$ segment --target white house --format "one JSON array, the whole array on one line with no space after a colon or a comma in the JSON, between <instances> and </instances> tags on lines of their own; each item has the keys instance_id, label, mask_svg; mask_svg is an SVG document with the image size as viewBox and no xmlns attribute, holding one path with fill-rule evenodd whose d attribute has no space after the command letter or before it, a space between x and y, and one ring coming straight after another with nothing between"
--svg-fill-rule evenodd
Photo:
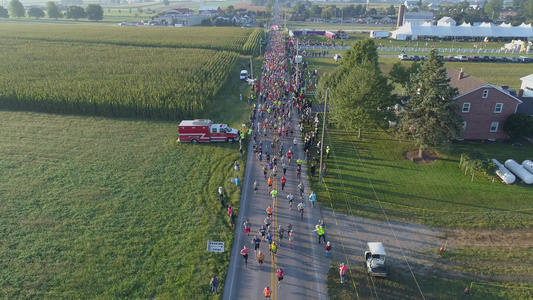
<instances>
[{"instance_id":1,"label":"white house","mask_svg":"<svg viewBox=\"0 0 533 300\"><path fill-rule=\"evenodd\" d=\"M415 8L419 8L418 3L419 5L419 1L406 0L404 3L404 6L409 10L411 10Z\"/></svg>"},{"instance_id":2,"label":"white house","mask_svg":"<svg viewBox=\"0 0 533 300\"><path fill-rule=\"evenodd\" d=\"M520 78L522 82L521 87L520 89L523 90L523 97L533 97L533 74L531 74L524 77Z\"/></svg>"},{"instance_id":3,"label":"white house","mask_svg":"<svg viewBox=\"0 0 533 300\"><path fill-rule=\"evenodd\" d=\"M457 25L455 20L453 18L449 17L444 17L437 21L437 26L443 26L448 25L455 26Z\"/></svg>"}]
</instances>

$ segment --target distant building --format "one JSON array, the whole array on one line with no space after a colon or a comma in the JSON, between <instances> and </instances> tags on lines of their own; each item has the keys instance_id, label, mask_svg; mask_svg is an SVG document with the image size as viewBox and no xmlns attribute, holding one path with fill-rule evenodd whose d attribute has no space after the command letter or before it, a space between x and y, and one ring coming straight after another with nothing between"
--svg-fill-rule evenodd
<instances>
[{"instance_id":1,"label":"distant building","mask_svg":"<svg viewBox=\"0 0 533 300\"><path fill-rule=\"evenodd\" d=\"M402 25L406 25L404 24L408 22L414 26L421 25L427 22L432 23L433 23L433 20L434 16L433 12L405 12Z\"/></svg>"},{"instance_id":2,"label":"distant building","mask_svg":"<svg viewBox=\"0 0 533 300\"><path fill-rule=\"evenodd\" d=\"M443 26L447 25L456 26L456 22L453 18L449 17L444 17L437 21L437 26Z\"/></svg>"},{"instance_id":3,"label":"distant building","mask_svg":"<svg viewBox=\"0 0 533 300\"><path fill-rule=\"evenodd\" d=\"M533 97L533 74L531 74L524 77L520 78L522 82L521 86L522 94L521 96L526 97Z\"/></svg>"},{"instance_id":4,"label":"distant building","mask_svg":"<svg viewBox=\"0 0 533 300\"><path fill-rule=\"evenodd\" d=\"M501 19L506 19L508 17L513 17L517 15L518 11L519 10L514 10L510 9L505 11L500 12L499 17Z\"/></svg>"},{"instance_id":5,"label":"distant building","mask_svg":"<svg viewBox=\"0 0 533 300\"><path fill-rule=\"evenodd\" d=\"M419 9L419 1L415 1L407 0L402 4L409 10L411 10L417 8L415 9Z\"/></svg>"},{"instance_id":6,"label":"distant building","mask_svg":"<svg viewBox=\"0 0 533 300\"><path fill-rule=\"evenodd\" d=\"M201 6L199 9L198 15L199 14L209 14L216 15L222 13L222 11L220 7L218 6Z\"/></svg>"},{"instance_id":7,"label":"distant building","mask_svg":"<svg viewBox=\"0 0 533 300\"><path fill-rule=\"evenodd\" d=\"M193 15L194 13L194 11L190 9L186 8L176 8L174 9L173 9L163 12L162 16L170 16L187 15Z\"/></svg>"}]
</instances>

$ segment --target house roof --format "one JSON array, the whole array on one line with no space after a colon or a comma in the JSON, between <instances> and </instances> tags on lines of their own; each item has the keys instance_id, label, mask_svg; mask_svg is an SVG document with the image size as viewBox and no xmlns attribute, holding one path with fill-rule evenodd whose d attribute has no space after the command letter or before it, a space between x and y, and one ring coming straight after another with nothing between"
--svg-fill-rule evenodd
<instances>
[{"instance_id":1,"label":"house roof","mask_svg":"<svg viewBox=\"0 0 533 300\"><path fill-rule=\"evenodd\" d=\"M216 11L220 9L220 7L218 6L201 6L199 9L199 11Z\"/></svg>"},{"instance_id":2,"label":"house roof","mask_svg":"<svg viewBox=\"0 0 533 300\"><path fill-rule=\"evenodd\" d=\"M492 88L497 90L520 103L523 103L520 99L510 94L508 90L505 90L501 87L495 86L475 77L474 77L463 72L463 76L462 79L459 79L459 71L454 69L447 69L449 79L451 79L450 84L453 87L458 88L460 96L468 94L482 88Z\"/></svg>"},{"instance_id":3,"label":"house roof","mask_svg":"<svg viewBox=\"0 0 533 300\"><path fill-rule=\"evenodd\" d=\"M406 12L404 15L404 19L407 20L407 19L412 20L425 20L429 19L432 20L433 18L433 13L431 12Z\"/></svg>"},{"instance_id":4,"label":"house roof","mask_svg":"<svg viewBox=\"0 0 533 300\"><path fill-rule=\"evenodd\" d=\"M525 97L520 100L522 100L522 104L519 105L517 109L517 113L525 114L526 115L533 116L533 98L530 97L528 98Z\"/></svg>"},{"instance_id":5,"label":"house roof","mask_svg":"<svg viewBox=\"0 0 533 300\"><path fill-rule=\"evenodd\" d=\"M453 87L458 88L460 95L465 94L480 87L487 85L489 83L482 80L467 74L463 72L463 77L459 81L459 75L460 71L455 69L447 69L448 78L451 78L450 85Z\"/></svg>"}]
</instances>

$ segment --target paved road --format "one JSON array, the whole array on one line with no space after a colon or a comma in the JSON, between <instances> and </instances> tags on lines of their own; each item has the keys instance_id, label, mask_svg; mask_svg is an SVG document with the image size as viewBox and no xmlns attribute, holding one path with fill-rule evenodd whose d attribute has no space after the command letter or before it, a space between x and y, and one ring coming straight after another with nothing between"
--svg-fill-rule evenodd
<instances>
[{"instance_id":1,"label":"paved road","mask_svg":"<svg viewBox=\"0 0 533 300\"><path fill-rule=\"evenodd\" d=\"M304 158L301 143L294 150L294 158L287 171L285 191L281 193L281 186L278 175L278 199L274 202L268 192L268 186L258 160L255 156L251 144L248 150L244 182L237 227L236 234L232 251L229 270L224 289L223 299L259 299L265 286L270 286L273 291L272 299L327 299L325 284L325 278L330 262L325 256L323 244L318 244L317 233L312 231L321 218L320 207L310 208L309 201L304 201L306 207L302 221L296 207L299 199L298 184L296 176L296 159L300 157ZM271 258L268 253L268 247L267 243L262 243L260 250L265 254L265 263L260 270L253 256L253 247L251 241L266 217L266 209L270 203L274 207L273 229L279 225L285 226L290 222L293 226L295 237L293 248L289 250L287 234L275 258ZM286 272L281 289L276 289L277 279L276 270L281 267ZM245 245L251 248L248 266L244 267L244 260L239 252ZM304 200L308 199L309 187L305 173L306 161L302 165L302 181L305 186ZM252 233L248 237L244 232L243 222L247 219L252 223ZM291 211L286 197L290 191L296 197ZM259 192L254 194L253 183L256 179L259 183ZM293 137L280 139L286 145L291 144ZM269 134L267 143L263 140L264 145L270 144L273 135ZM293 135L300 140L300 133L296 130ZM293 125L297 125L296 117L292 116Z\"/></svg>"}]
</instances>

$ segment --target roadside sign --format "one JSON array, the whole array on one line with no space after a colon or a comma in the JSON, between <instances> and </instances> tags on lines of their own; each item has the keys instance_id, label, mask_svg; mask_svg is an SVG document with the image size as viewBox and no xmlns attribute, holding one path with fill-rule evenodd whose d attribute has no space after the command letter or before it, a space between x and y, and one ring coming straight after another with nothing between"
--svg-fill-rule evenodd
<instances>
[{"instance_id":1,"label":"roadside sign","mask_svg":"<svg viewBox=\"0 0 533 300\"><path fill-rule=\"evenodd\" d=\"M225 250L225 246L224 242L215 242L207 240L207 251L212 252L224 252Z\"/></svg>"}]
</instances>

